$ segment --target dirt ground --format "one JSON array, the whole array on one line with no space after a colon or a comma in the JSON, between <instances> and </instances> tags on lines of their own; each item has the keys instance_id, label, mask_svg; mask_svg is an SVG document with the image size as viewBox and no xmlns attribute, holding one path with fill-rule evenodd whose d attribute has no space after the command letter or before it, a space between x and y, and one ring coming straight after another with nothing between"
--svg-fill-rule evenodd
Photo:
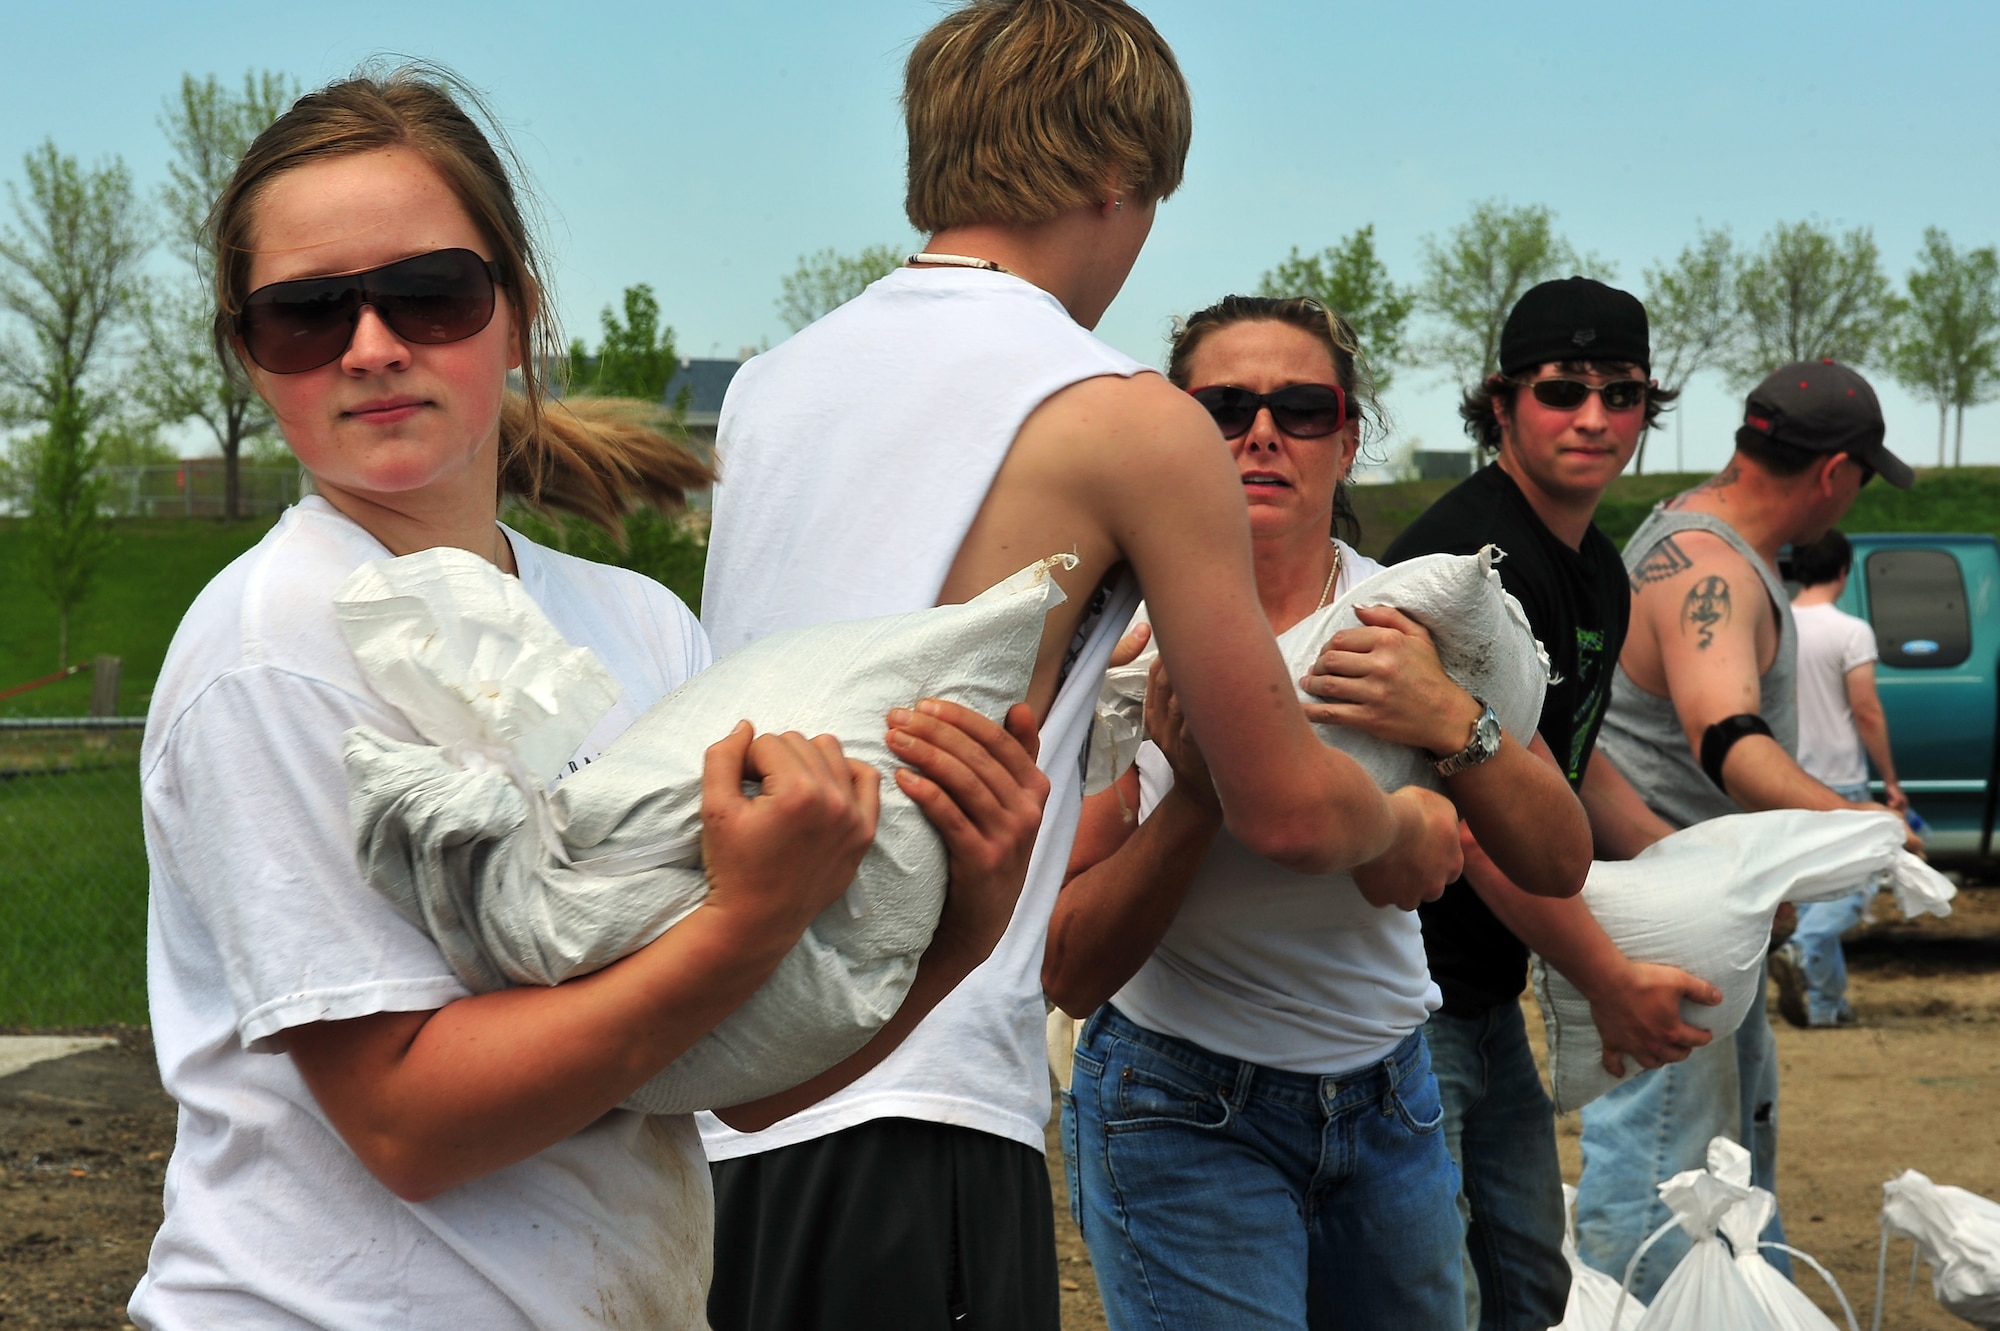
<instances>
[{"instance_id":1,"label":"dirt ground","mask_svg":"<svg viewBox=\"0 0 2000 1331\"><path fill-rule=\"evenodd\" d=\"M1832 1269L1866 1327L1874 1295L1880 1186L1906 1168L2000 1199L2000 888L1966 891L1949 921L1876 922L1850 940L1851 997L1862 1023L1852 1030L1802 1031L1776 1024L1782 1070L1780 1195L1793 1243ZM0 1080L0 1331L22 1328L119 1328L158 1218L162 1174L173 1136L173 1104L159 1089L149 1039L143 1030L111 1029L121 1044L38 1066ZM1093 1331L1104 1326L1087 1254L1070 1224L1052 1136L1050 1158L1066 1331ZM1934 1304L1926 1273L1908 1293L1908 1245L1899 1243L1893 1253L1885 1328L1963 1328ZM1558 1125L1566 1172L1573 1181L1580 1166L1577 1123L1571 1115ZM1830 1295L1809 1275L1804 1287L1824 1308L1835 1308Z\"/></svg>"}]
</instances>

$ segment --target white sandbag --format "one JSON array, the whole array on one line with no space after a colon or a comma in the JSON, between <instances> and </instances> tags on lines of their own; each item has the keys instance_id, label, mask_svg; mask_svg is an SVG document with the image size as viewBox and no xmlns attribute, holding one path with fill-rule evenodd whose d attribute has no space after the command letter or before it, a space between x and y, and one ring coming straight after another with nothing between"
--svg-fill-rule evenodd
<instances>
[{"instance_id":1,"label":"white sandbag","mask_svg":"<svg viewBox=\"0 0 2000 1331\"><path fill-rule=\"evenodd\" d=\"M1635 1331L1646 1310L1646 1304L1628 1293L1621 1299L1621 1283L1582 1261L1575 1245L1573 1210L1578 1190L1572 1185L1564 1184L1565 1230L1562 1248L1571 1273L1570 1290L1564 1318L1549 1331Z\"/></svg>"},{"instance_id":2,"label":"white sandbag","mask_svg":"<svg viewBox=\"0 0 2000 1331\"><path fill-rule=\"evenodd\" d=\"M1473 556L1425 555L1390 567L1355 585L1342 597L1291 627L1276 640L1293 679L1305 678L1329 638L1343 629L1361 627L1357 607L1389 606L1402 611L1429 631L1445 673L1465 690L1492 707L1503 729L1525 745L1535 736L1548 677L1548 660L1517 601L1505 591L1494 565L1505 555L1492 545ZM1085 782L1087 794L1104 788L1130 765L1143 737L1143 707L1148 669L1158 650L1151 643L1131 664L1109 672L1100 694ZM1347 728L1328 725L1316 727L1323 741L1350 754L1389 792L1411 784L1443 790L1428 754ZM1300 689L1300 702L1322 701Z\"/></svg>"},{"instance_id":3,"label":"white sandbag","mask_svg":"<svg viewBox=\"0 0 2000 1331\"><path fill-rule=\"evenodd\" d=\"M1813 1258L1787 1245L1764 1242L1760 1237L1776 1212L1778 1202L1772 1193L1751 1183L1751 1152L1730 1138L1718 1136L1708 1146L1707 1163L1710 1174L1745 1189L1748 1195L1723 1214L1717 1228L1732 1249L1737 1269L1778 1331L1838 1331L1838 1325L1825 1315L1794 1283L1761 1254L1772 1249L1783 1250L1815 1270L1831 1288L1844 1313L1849 1331L1859 1331L1852 1307L1829 1271Z\"/></svg>"},{"instance_id":4,"label":"white sandbag","mask_svg":"<svg viewBox=\"0 0 2000 1331\"><path fill-rule=\"evenodd\" d=\"M845 899L822 912L756 995L625 1103L647 1113L677 1113L742 1103L806 1081L858 1049L900 1006L941 911L948 867L940 836L891 778L899 762L885 744L887 711L935 695L997 719L1026 694L1048 610L1064 599L1044 560L966 604L772 635L721 660L650 709L595 760L550 790L543 784L599 722L618 689L590 652L568 646L515 580L467 552L441 549L364 566L336 598L346 634L370 681L428 742L407 745L365 728L350 732L345 753L359 860L369 881L437 942L457 976L476 992L517 984L551 984L598 969L654 940L693 910L708 891L699 852L703 751L746 717L762 732L828 733L883 774L879 830Z\"/></svg>"},{"instance_id":5,"label":"white sandbag","mask_svg":"<svg viewBox=\"0 0 2000 1331\"><path fill-rule=\"evenodd\" d=\"M1637 1328L1642 1331L1779 1331L1737 1268L1732 1255L1717 1236L1717 1222L1733 1206L1747 1197L1747 1189L1722 1181L1704 1169L1679 1173L1658 1186L1661 1199L1674 1214L1674 1220L1650 1237L1634 1257L1634 1262L1671 1225L1677 1224L1694 1242L1660 1287Z\"/></svg>"},{"instance_id":6,"label":"white sandbag","mask_svg":"<svg viewBox=\"0 0 2000 1331\"><path fill-rule=\"evenodd\" d=\"M1906 828L1894 813L1854 810L1826 811L1780 810L1715 818L1665 837L1631 860L1593 862L1582 896L1612 941L1633 961L1675 965L1717 986L1725 996L1718 1007L1683 1002L1683 1018L1722 1037L1734 1032L1755 1001L1761 1001L1762 964L1774 913L1780 903L1826 900L1847 895L1870 876L1889 875L1905 910L1947 915L1954 888L1937 872L1902 849ZM1559 1112L1574 1111L1619 1083L1602 1065L1602 1044L1584 995L1537 956L1531 968L1534 990L1545 1021L1552 1094Z\"/></svg>"},{"instance_id":7,"label":"white sandbag","mask_svg":"<svg viewBox=\"0 0 2000 1331\"><path fill-rule=\"evenodd\" d=\"M1917 1253L1932 1269L1933 1290L1941 1306L1959 1317L1980 1327L2000 1328L2000 1204L1964 1189L1936 1183L1916 1170L1906 1170L1900 1177L1885 1184L1882 1216L1885 1258L1890 1234L1914 1240ZM1880 1326L1882 1304L1881 1275L1879 1271L1875 1325Z\"/></svg>"}]
</instances>

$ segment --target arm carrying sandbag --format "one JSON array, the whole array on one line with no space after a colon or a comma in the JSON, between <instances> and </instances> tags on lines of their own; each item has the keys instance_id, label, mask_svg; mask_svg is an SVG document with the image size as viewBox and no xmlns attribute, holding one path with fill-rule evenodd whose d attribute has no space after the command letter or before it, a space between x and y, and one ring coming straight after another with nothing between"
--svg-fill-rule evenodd
<instances>
[{"instance_id":1,"label":"arm carrying sandbag","mask_svg":"<svg viewBox=\"0 0 2000 1331\"><path fill-rule=\"evenodd\" d=\"M746 716L762 731L826 732L885 775L879 830L847 899L823 911L757 994L626 1102L649 1113L676 1113L746 1102L805 1081L858 1049L899 1007L942 909L948 864L939 835L890 778L900 762L885 745L886 712L933 695L997 717L1026 694L1048 610L1064 599L1044 560L965 604L771 635L714 664L648 711L595 760L547 791L539 777L566 761L612 701L601 664L567 645L511 578L463 551L435 550L368 566L341 593L340 612L370 679L430 743L408 746L364 730L351 733L346 751L358 855L367 878L428 932L469 987L558 982L599 968L654 940L695 908L706 893L699 844L703 751ZM463 623L469 640L450 641Z\"/></svg>"}]
</instances>

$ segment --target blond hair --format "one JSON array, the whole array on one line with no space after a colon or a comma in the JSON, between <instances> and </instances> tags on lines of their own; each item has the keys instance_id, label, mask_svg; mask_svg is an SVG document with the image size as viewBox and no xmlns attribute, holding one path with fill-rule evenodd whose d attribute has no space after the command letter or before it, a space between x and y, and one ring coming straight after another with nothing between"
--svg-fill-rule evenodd
<instances>
[{"instance_id":1,"label":"blond hair","mask_svg":"<svg viewBox=\"0 0 2000 1331\"><path fill-rule=\"evenodd\" d=\"M659 404L582 399L550 403L543 383L546 367L562 364L562 342L541 275L541 261L514 182L519 167L496 127L484 131L461 103L470 104L491 127L494 123L473 92L446 72L405 67L381 76L363 73L305 95L254 140L210 211L207 227L216 252L214 342L226 372L241 380L236 344L238 321L247 296L256 204L270 181L285 171L310 163L390 146L406 147L422 155L452 191L491 248L521 341L521 391L506 392L500 423L500 490L544 509L574 513L618 533L625 513L637 502L668 510L682 506L687 490L710 482L712 468L660 429Z\"/></svg>"},{"instance_id":2,"label":"blond hair","mask_svg":"<svg viewBox=\"0 0 2000 1331\"><path fill-rule=\"evenodd\" d=\"M1169 47L1145 17L1119 0L974 0L936 25L919 40L907 61L903 101L908 139L907 216L917 231L928 233L979 222L1030 225L1101 200L1108 180L1141 202L1164 198L1181 184L1193 118L1188 88Z\"/></svg>"}]
</instances>

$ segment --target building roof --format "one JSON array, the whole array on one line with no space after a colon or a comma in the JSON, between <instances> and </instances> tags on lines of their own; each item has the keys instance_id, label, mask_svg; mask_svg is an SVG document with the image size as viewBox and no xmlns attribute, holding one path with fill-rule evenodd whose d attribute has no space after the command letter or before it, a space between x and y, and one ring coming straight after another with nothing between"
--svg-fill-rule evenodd
<instances>
[{"instance_id":1,"label":"building roof","mask_svg":"<svg viewBox=\"0 0 2000 1331\"><path fill-rule=\"evenodd\" d=\"M686 407L689 424L712 424L720 410L727 389L741 362L733 359L683 359L679 368L666 386L664 400L671 407L685 388L690 391Z\"/></svg>"}]
</instances>

